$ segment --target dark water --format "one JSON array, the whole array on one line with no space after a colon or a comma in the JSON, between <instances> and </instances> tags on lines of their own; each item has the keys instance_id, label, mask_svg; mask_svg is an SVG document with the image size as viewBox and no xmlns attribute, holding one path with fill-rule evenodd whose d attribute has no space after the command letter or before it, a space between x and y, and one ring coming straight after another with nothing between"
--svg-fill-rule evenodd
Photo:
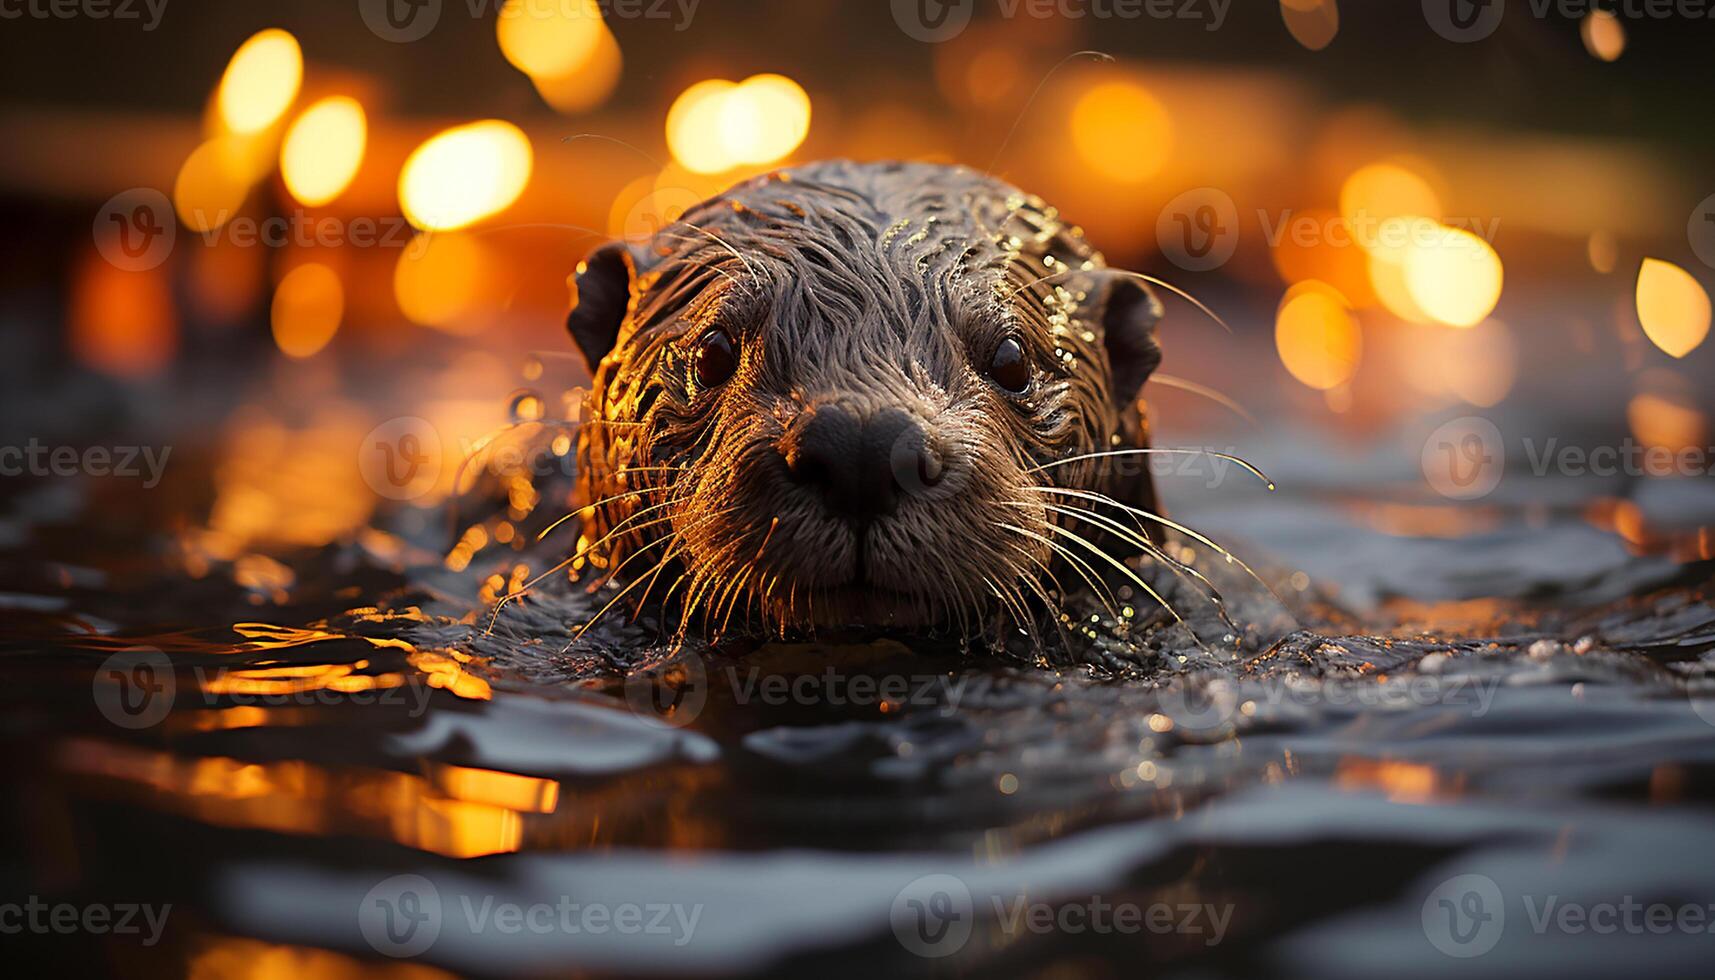
<instances>
[{"instance_id":1,"label":"dark water","mask_svg":"<svg viewBox=\"0 0 1715 980\"><path fill-rule=\"evenodd\" d=\"M1273 592L1201 548L1186 553L1228 596L1231 625L1193 591L1159 580L1188 622L1176 627L1138 599L1128 620L1079 609L1074 638L1125 655L1135 669L997 661L951 643L850 636L803 642L661 643L658 624L610 616L585 636L576 629L611 598L556 577L491 621L493 598L567 554L572 535L518 548L489 536L506 519L506 489L481 482L457 507L343 510L314 434L349 424L320 417L285 434L241 421L238 444L183 447L170 491L151 497L115 481L46 480L8 485L0 562L7 838L2 897L78 907L144 905L165 916L158 937L76 926L7 934L21 961L137 976L724 974L1307 975L1703 975L1715 949L1715 613L1712 566L1642 554L1566 489L1566 504L1543 507L1544 488L1502 489L1452 531L1412 532L1444 508L1400 499L1398 468L1332 459L1282 435L1261 450L1281 490L1215 492L1161 478L1177 515L1230 542ZM521 542L556 514L533 504L512 531ZM1707 481L1688 488L1691 510L1707 506ZM449 546L480 524L482 547Z\"/></svg>"}]
</instances>

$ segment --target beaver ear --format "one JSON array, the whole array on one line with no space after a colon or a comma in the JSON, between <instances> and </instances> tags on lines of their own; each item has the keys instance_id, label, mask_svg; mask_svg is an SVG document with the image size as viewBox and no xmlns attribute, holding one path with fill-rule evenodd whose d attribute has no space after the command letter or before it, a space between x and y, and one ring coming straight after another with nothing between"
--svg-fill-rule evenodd
<instances>
[{"instance_id":1,"label":"beaver ear","mask_svg":"<svg viewBox=\"0 0 1715 980\"><path fill-rule=\"evenodd\" d=\"M574 276L569 278L572 307L567 320L568 331L584 355L592 376L604 357L613 348L628 310L634 263L626 246L620 242L610 242L593 251L578 267Z\"/></svg>"},{"instance_id":2,"label":"beaver ear","mask_svg":"<svg viewBox=\"0 0 1715 980\"><path fill-rule=\"evenodd\" d=\"M1122 406L1131 404L1137 397L1143 385L1161 362L1161 350L1156 338L1155 327L1163 313L1162 305L1149 288L1135 279L1111 273L1103 277L1106 281L1101 313L1105 345L1114 381L1113 393L1116 403Z\"/></svg>"}]
</instances>

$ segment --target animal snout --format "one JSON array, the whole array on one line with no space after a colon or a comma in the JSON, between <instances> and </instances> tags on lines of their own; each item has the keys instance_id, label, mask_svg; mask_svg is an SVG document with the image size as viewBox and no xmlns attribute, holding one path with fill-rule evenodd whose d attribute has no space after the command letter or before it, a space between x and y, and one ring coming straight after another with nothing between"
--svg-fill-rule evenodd
<instances>
[{"instance_id":1,"label":"animal snout","mask_svg":"<svg viewBox=\"0 0 1715 980\"><path fill-rule=\"evenodd\" d=\"M793 481L818 494L829 512L859 523L894 514L903 496L937 485L945 473L945 460L917 418L901 409L886 409L864 416L843 405L831 404L813 408L806 419L789 432L781 448Z\"/></svg>"}]
</instances>

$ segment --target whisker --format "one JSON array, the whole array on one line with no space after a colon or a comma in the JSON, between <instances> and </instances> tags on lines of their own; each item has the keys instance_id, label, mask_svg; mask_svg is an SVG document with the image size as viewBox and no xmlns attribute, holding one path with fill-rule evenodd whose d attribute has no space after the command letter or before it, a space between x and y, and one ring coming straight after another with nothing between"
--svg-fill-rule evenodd
<instances>
[{"instance_id":1,"label":"whisker","mask_svg":"<svg viewBox=\"0 0 1715 980\"><path fill-rule=\"evenodd\" d=\"M1147 583L1133 570L1091 542L1067 528L1049 524L1051 530L1082 546L1095 555L1103 559L1154 599L1173 616L1179 624L1185 625L1181 616L1156 590Z\"/></svg>"},{"instance_id":2,"label":"whisker","mask_svg":"<svg viewBox=\"0 0 1715 980\"><path fill-rule=\"evenodd\" d=\"M1017 627L1023 629L1023 622L1030 617L1020 611L1015 599L1002 589L989 577L984 575L983 580L991 592L1000 602Z\"/></svg>"},{"instance_id":3,"label":"whisker","mask_svg":"<svg viewBox=\"0 0 1715 980\"><path fill-rule=\"evenodd\" d=\"M1272 590L1247 564L1218 543L1187 526L1155 513L1128 505L1102 494L1074 489L1048 486L1037 486L1029 488L1044 493L1058 494L1086 499L1116 507L1136 517L1151 520L1187 536L1212 549L1230 563L1236 564L1254 581L1278 601Z\"/></svg>"},{"instance_id":4,"label":"whisker","mask_svg":"<svg viewBox=\"0 0 1715 980\"><path fill-rule=\"evenodd\" d=\"M1205 397L1230 410L1248 422L1254 428L1260 428L1259 424L1252 414L1235 400L1208 386L1172 375L1156 372L1149 377L1148 383L1157 384L1175 388Z\"/></svg>"},{"instance_id":5,"label":"whisker","mask_svg":"<svg viewBox=\"0 0 1715 980\"><path fill-rule=\"evenodd\" d=\"M608 602L598 613L579 628L577 633L561 652L567 651L615 605L627 594L645 580L640 576L625 587ZM657 569L663 566L673 558L671 551L657 563ZM647 551L638 551L639 556Z\"/></svg>"},{"instance_id":6,"label":"whisker","mask_svg":"<svg viewBox=\"0 0 1715 980\"><path fill-rule=\"evenodd\" d=\"M1191 578L1207 588L1209 598L1226 625L1237 633L1243 633L1228 614L1224 599L1219 590L1199 571L1173 557L1138 533L1113 520L1088 509L1047 505L1048 510L1076 520L1086 520L1097 524L1142 549L1145 554L1165 564L1182 579Z\"/></svg>"},{"instance_id":7,"label":"whisker","mask_svg":"<svg viewBox=\"0 0 1715 980\"><path fill-rule=\"evenodd\" d=\"M580 133L563 137L561 142L568 144L580 140L601 140L621 146L632 151L639 156L653 164L657 171L663 170L667 167L650 154L631 143L620 138L598 133Z\"/></svg>"},{"instance_id":8,"label":"whisker","mask_svg":"<svg viewBox=\"0 0 1715 980\"><path fill-rule=\"evenodd\" d=\"M1085 460L1149 454L1205 455L1227 460L1240 466L1263 481L1269 491L1277 490L1276 484L1254 465L1235 455L1214 450L1191 448L1163 448L1147 447L1091 452L1049 462L1032 467L1025 472L1032 473Z\"/></svg>"},{"instance_id":9,"label":"whisker","mask_svg":"<svg viewBox=\"0 0 1715 980\"><path fill-rule=\"evenodd\" d=\"M1099 63L1110 64L1116 59L1104 52L1093 50L1082 50L1073 53L1062 59L1046 72L1020 110L1006 136L996 151L984 173L993 176L995 167L999 162L1014 135L1043 89L1056 73L1069 62L1076 58L1092 55Z\"/></svg>"},{"instance_id":10,"label":"whisker","mask_svg":"<svg viewBox=\"0 0 1715 980\"><path fill-rule=\"evenodd\" d=\"M585 510L596 508L616 501L654 492L666 492L669 487L647 487L612 495L570 512L557 519L537 534L536 539L539 543L553 531ZM657 505L636 513L642 513L663 505Z\"/></svg>"},{"instance_id":11,"label":"whisker","mask_svg":"<svg viewBox=\"0 0 1715 980\"><path fill-rule=\"evenodd\" d=\"M671 540L675 541L675 547L671 548L671 552L650 574L650 580L643 593L639 597L635 607L639 614L645 607L650 593L654 587L654 583L668 563L668 559L676 556L682 549L676 547L677 542L683 539L681 535L674 535Z\"/></svg>"},{"instance_id":12,"label":"whisker","mask_svg":"<svg viewBox=\"0 0 1715 980\"><path fill-rule=\"evenodd\" d=\"M517 589L500 598L491 614L491 621L484 635L491 635L500 611L512 600L527 594L537 585L555 573L589 554L622 530L626 529L625 525L644 513L641 511L624 519L598 539L546 570ZM636 532L671 520L671 514L629 529Z\"/></svg>"},{"instance_id":13,"label":"whisker","mask_svg":"<svg viewBox=\"0 0 1715 980\"><path fill-rule=\"evenodd\" d=\"M1113 618L1120 618L1116 599L1090 565L1077 555L1053 540L1024 528L1002 522L996 526L1025 535L1045 545L1066 558L1098 599L1102 600Z\"/></svg>"}]
</instances>

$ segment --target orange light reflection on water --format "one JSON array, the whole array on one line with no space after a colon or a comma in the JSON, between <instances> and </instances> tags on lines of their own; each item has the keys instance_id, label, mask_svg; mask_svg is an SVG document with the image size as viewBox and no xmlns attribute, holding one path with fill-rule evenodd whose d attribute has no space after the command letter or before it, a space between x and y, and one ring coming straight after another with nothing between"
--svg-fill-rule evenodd
<instances>
[{"instance_id":1,"label":"orange light reflection on water","mask_svg":"<svg viewBox=\"0 0 1715 980\"><path fill-rule=\"evenodd\" d=\"M1381 791L1389 801L1404 803L1424 803L1458 796L1463 791L1463 777L1443 775L1430 766L1394 760L1379 760L1348 756L1339 761L1334 776L1335 788L1348 791Z\"/></svg>"},{"instance_id":2,"label":"orange light reflection on water","mask_svg":"<svg viewBox=\"0 0 1715 980\"><path fill-rule=\"evenodd\" d=\"M385 770L325 768L297 760L256 763L225 757L191 758L91 739L74 739L60 745L56 763L65 771L146 792L149 804L214 825L299 834L361 833L449 857L464 858L519 850L523 839L522 813L549 813L558 802L559 786L554 780L466 769L440 785L420 775ZM525 803L517 809L490 800Z\"/></svg>"},{"instance_id":3,"label":"orange light reflection on water","mask_svg":"<svg viewBox=\"0 0 1715 980\"><path fill-rule=\"evenodd\" d=\"M294 980L301 977L316 977L322 980L360 980L365 977L383 980L451 980L453 975L428 965L412 962L379 963L363 961L325 949L274 944L252 939L222 936L203 940L204 946L192 956L186 974L189 980Z\"/></svg>"}]
</instances>

